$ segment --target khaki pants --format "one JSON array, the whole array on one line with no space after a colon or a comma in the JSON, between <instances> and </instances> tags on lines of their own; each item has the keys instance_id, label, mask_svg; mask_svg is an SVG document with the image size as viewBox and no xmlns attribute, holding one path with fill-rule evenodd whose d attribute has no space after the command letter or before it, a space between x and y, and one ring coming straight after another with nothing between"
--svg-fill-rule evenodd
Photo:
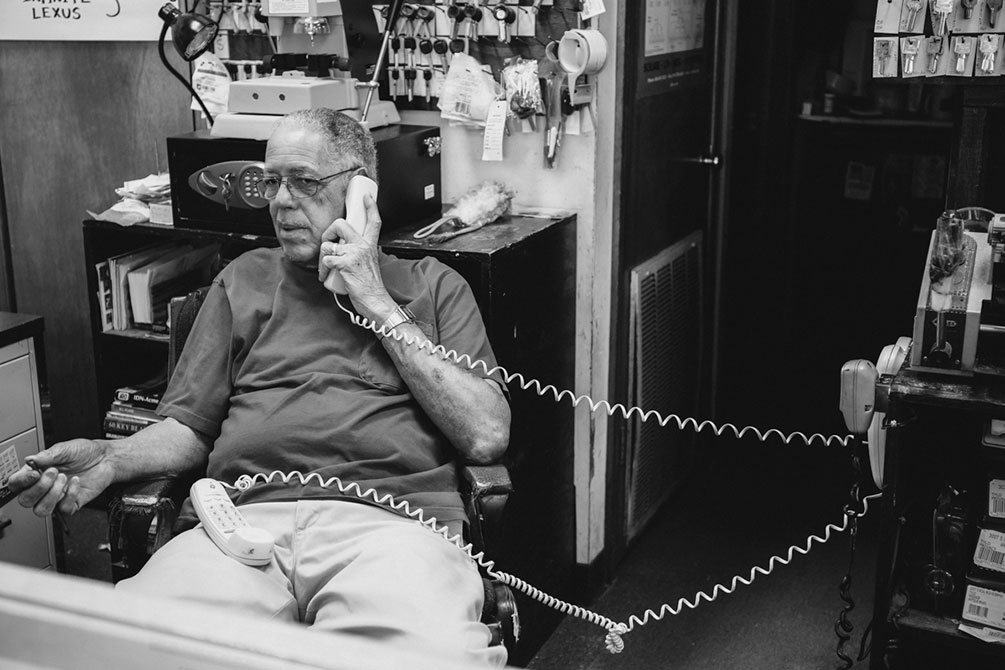
<instances>
[{"instance_id":1,"label":"khaki pants","mask_svg":"<svg viewBox=\"0 0 1005 670\"><path fill-rule=\"evenodd\" d=\"M479 620L484 597L481 579L474 563L451 543L414 521L370 505L344 501L296 501L247 504L239 508L251 526L268 529L277 540L271 565L250 568L224 554L199 527L182 533L161 548L135 577L119 583L118 588L129 592L172 597L234 609L286 621L301 622L316 630L362 635L399 644L430 648L454 659L496 666L505 665L506 652L503 646L487 647L491 634Z\"/></svg>"}]
</instances>

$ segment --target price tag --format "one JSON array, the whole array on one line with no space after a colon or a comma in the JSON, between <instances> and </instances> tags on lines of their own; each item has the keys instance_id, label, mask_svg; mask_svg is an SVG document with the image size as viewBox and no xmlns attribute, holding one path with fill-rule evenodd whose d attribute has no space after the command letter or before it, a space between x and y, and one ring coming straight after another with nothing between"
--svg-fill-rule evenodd
<instances>
[{"instance_id":1,"label":"price tag","mask_svg":"<svg viewBox=\"0 0 1005 670\"><path fill-rule=\"evenodd\" d=\"M606 12L606 9L603 0L584 0L581 16L584 21L600 15Z\"/></svg>"},{"instance_id":2,"label":"price tag","mask_svg":"<svg viewBox=\"0 0 1005 670\"><path fill-rule=\"evenodd\" d=\"M989 490L989 514L992 518L1005 519L1005 480L995 479L990 481Z\"/></svg>"},{"instance_id":3,"label":"price tag","mask_svg":"<svg viewBox=\"0 0 1005 670\"><path fill-rule=\"evenodd\" d=\"M489 108L483 138L483 148L482 161L503 161L503 143L506 125L507 107L506 100L494 100Z\"/></svg>"},{"instance_id":4,"label":"price tag","mask_svg":"<svg viewBox=\"0 0 1005 670\"><path fill-rule=\"evenodd\" d=\"M974 564L980 567L1005 573L1005 533L988 529L982 529L978 541L973 560Z\"/></svg>"}]
</instances>

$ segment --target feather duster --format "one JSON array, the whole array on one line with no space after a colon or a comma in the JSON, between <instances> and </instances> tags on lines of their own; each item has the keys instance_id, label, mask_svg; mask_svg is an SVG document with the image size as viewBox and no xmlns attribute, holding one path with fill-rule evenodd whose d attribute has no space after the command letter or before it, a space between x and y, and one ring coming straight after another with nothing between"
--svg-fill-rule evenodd
<instances>
[{"instance_id":1,"label":"feather duster","mask_svg":"<svg viewBox=\"0 0 1005 670\"><path fill-rule=\"evenodd\" d=\"M497 181L485 181L470 189L450 208L442 218L416 231L412 236L418 239L427 238L433 243L440 243L458 236L478 229L506 215L510 212L514 192Z\"/></svg>"}]
</instances>

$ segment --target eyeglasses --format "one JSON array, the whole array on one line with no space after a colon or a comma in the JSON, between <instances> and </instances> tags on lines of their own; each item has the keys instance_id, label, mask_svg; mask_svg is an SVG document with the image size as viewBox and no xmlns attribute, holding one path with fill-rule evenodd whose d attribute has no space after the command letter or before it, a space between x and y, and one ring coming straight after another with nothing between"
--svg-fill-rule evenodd
<instances>
[{"instance_id":1,"label":"eyeglasses","mask_svg":"<svg viewBox=\"0 0 1005 670\"><path fill-rule=\"evenodd\" d=\"M307 198L315 196L322 187L323 183L336 177L363 168L355 166L327 176L319 178L297 175L292 175L287 177L269 176L264 177L255 183L256 189L260 196L268 200L274 199L278 194L281 184L285 181L288 190L293 198Z\"/></svg>"}]
</instances>

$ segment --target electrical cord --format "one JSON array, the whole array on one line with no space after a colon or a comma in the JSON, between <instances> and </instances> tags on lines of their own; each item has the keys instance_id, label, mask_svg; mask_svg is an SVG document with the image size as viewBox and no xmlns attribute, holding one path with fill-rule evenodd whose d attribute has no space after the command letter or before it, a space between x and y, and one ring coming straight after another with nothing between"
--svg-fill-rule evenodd
<instances>
[{"instance_id":1,"label":"electrical cord","mask_svg":"<svg viewBox=\"0 0 1005 670\"><path fill-rule=\"evenodd\" d=\"M433 354L437 354L457 364L466 366L473 371L480 367L488 377L498 371L509 385L515 381L522 390L532 390L542 397L551 393L556 403L568 398L574 408L585 402L589 405L593 414L603 407L610 417L619 412L626 420L636 415L644 422L654 418L664 428L673 421L681 431L690 426L697 434L708 428L717 436L721 437L723 433L730 432L739 440L750 434L755 435L759 441L764 442L776 435L783 443L788 444L797 439L811 447L816 440L827 446L838 444L846 447L855 436L824 435L817 432L808 436L799 430L787 434L775 428L764 431L752 426L738 427L731 423L716 424L710 420L699 421L690 417L682 418L672 413L664 415L656 410L644 410L638 407L628 408L620 403L612 404L606 400L596 401L587 394L578 395L567 389L560 389L550 384L544 385L537 379L528 379L520 372L512 373L498 365L490 369L485 361L472 359L469 354L462 354L426 339L406 336L392 328L387 328L355 313L343 305L336 294L335 300L338 307L344 311L357 326L370 331L381 337L390 337Z\"/></svg>"},{"instance_id":2,"label":"electrical cord","mask_svg":"<svg viewBox=\"0 0 1005 670\"><path fill-rule=\"evenodd\" d=\"M464 541L460 534L451 534L447 527L438 523L435 517L427 517L421 508L412 509L407 500L397 501L389 494L380 494L373 488L363 489L355 482L345 483L335 475L326 479L316 472L305 474L298 471L285 472L275 471L269 473L244 474L233 484L221 482L222 486L240 491L247 491L257 483L267 484L279 479L286 483L296 479L303 487L314 481L322 488L334 486L343 494L370 501L411 518L456 546L491 577L560 612L572 615L606 629L605 646L611 654L620 653L624 648L623 635L654 620L660 620L668 614L677 615L685 608L694 609L703 601L712 602L721 594L731 594L740 584L750 586L758 574L769 576L778 564L788 565L797 553L805 556L815 543L822 544L830 540L833 533L840 533L848 528L850 519L860 518L868 512L870 500L883 495L879 493L863 498L861 512L846 512L842 525L829 524L825 527L823 537L810 534L804 546L793 545L788 549L786 557L775 555L770 558L767 567L754 566L747 577L735 575L727 587L721 583L714 585L710 595L703 591L697 593L693 601L681 597L674 606L664 602L658 612L648 608L641 617L632 614L627 623L618 622L586 608L569 603L546 593L515 576L496 569L494 561L486 558L483 551L476 552L473 544Z\"/></svg>"},{"instance_id":3,"label":"electrical cord","mask_svg":"<svg viewBox=\"0 0 1005 670\"><path fill-rule=\"evenodd\" d=\"M274 472L241 475L234 485L222 482L225 487L246 491L257 482L268 483L278 478L285 483L297 478L303 486L315 479L320 487L327 488L334 484L342 494L368 500L414 519L453 544L484 570L489 576L562 613L572 615L606 629L605 646L613 655L624 650L623 636L637 628L669 615L675 616L685 609L695 609L702 601L711 602L723 594L731 594L741 585L749 586L758 575L769 576L777 565L788 565L797 554L806 555L814 545L827 543L834 534L842 532L868 512L870 501L883 495L879 493L861 498L862 510L858 511L845 507L842 524L827 524L822 535L809 535L804 546L794 545L788 548L785 557L778 555L771 556L766 567L754 566L747 577L735 575L727 586L722 583L715 584L710 593L699 591L692 601L681 597L674 606L665 602L658 610L648 609L641 616L631 615L627 622L616 622L608 617L549 595L517 577L495 569L495 563L457 534L451 535L448 528L439 524L434 516L427 518L421 507L413 510L407 501L395 501L390 494L379 494L372 487L364 491L355 481L346 484L334 476L325 480L318 473ZM578 395L532 379L528 381L521 373L511 373L501 366L490 368L485 362L417 337L409 337L393 328L387 328L355 313L343 306L336 293L335 303L349 316L353 323L382 337L388 336L474 370L480 367L488 376L498 371L510 385L515 379L523 390L533 389L541 397L551 392L557 403L566 397L575 406L587 401L594 413L603 406L610 416L619 411L627 419L636 413L643 422L654 418L664 427L673 420L681 430L690 425L697 433L709 427L718 436L730 430L738 439L753 433L763 443L774 435L787 444L798 438L808 446L818 440L826 446L834 443L846 445L855 437L834 435L826 436L818 433L808 436L798 431L787 434L775 428L763 431L751 426L740 429L729 423L718 426L710 420L698 421L692 418L681 418L674 414L663 415L657 411L594 400L586 394Z\"/></svg>"}]
</instances>

